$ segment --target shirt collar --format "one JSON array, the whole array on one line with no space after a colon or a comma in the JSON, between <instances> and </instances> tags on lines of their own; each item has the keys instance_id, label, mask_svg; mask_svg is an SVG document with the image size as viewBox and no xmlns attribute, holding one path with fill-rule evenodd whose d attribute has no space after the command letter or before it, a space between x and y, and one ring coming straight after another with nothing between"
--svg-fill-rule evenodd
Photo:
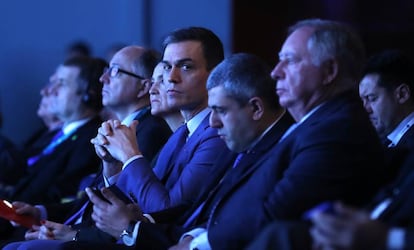
<instances>
[{"instance_id":1,"label":"shirt collar","mask_svg":"<svg viewBox=\"0 0 414 250\"><path fill-rule=\"evenodd\" d=\"M148 106L146 107L142 107L144 108L139 109L125 117L122 122L123 125L130 126L132 122L139 113L147 111L150 107Z\"/></svg>"},{"instance_id":2,"label":"shirt collar","mask_svg":"<svg viewBox=\"0 0 414 250\"><path fill-rule=\"evenodd\" d=\"M190 119L186 124L189 131L188 137L190 137L198 127L201 123L209 114L211 110L208 108L206 108L200 112Z\"/></svg>"},{"instance_id":3,"label":"shirt collar","mask_svg":"<svg viewBox=\"0 0 414 250\"><path fill-rule=\"evenodd\" d=\"M283 111L283 112L273 123L269 125L263 133L257 138L253 141L247 149L246 151L248 152L254 148L258 143L275 125L281 118L285 115L286 111Z\"/></svg>"},{"instance_id":4,"label":"shirt collar","mask_svg":"<svg viewBox=\"0 0 414 250\"><path fill-rule=\"evenodd\" d=\"M72 133L80 127L86 123L93 118L90 117L88 118L87 118L75 121L70 123L66 125L62 128L64 134L67 135Z\"/></svg>"},{"instance_id":5,"label":"shirt collar","mask_svg":"<svg viewBox=\"0 0 414 250\"><path fill-rule=\"evenodd\" d=\"M411 127L414 123L414 112L413 112L410 114L402 121L400 123L387 137L391 142L392 143L388 146L391 147L396 146L404 135Z\"/></svg>"},{"instance_id":6,"label":"shirt collar","mask_svg":"<svg viewBox=\"0 0 414 250\"><path fill-rule=\"evenodd\" d=\"M299 122L297 122L298 125L302 123L306 120L313 114L321 107L325 104L323 103L322 103L318 105L311 110L305 115L302 118Z\"/></svg>"}]
</instances>

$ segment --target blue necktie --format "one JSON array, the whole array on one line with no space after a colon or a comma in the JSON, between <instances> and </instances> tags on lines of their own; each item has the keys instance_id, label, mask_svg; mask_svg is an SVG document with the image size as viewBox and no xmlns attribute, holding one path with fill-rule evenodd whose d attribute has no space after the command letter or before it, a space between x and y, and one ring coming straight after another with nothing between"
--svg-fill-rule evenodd
<instances>
[{"instance_id":1,"label":"blue necktie","mask_svg":"<svg viewBox=\"0 0 414 250\"><path fill-rule=\"evenodd\" d=\"M53 152L55 148L67 138L71 135L69 134L64 135L63 129L59 130L48 145L40 154L30 157L27 161L27 165L30 166L34 165L42 156L47 155Z\"/></svg>"},{"instance_id":2,"label":"blue necktie","mask_svg":"<svg viewBox=\"0 0 414 250\"><path fill-rule=\"evenodd\" d=\"M83 211L84 212L86 208L89 203L89 199L79 210L64 222L65 225L72 225L76 222L79 217L83 215Z\"/></svg>"},{"instance_id":3,"label":"blue necktie","mask_svg":"<svg viewBox=\"0 0 414 250\"><path fill-rule=\"evenodd\" d=\"M191 215L186 221L183 226L186 227L188 227L192 225L192 224L198 217L204 207L206 203L206 201L203 201ZM233 169L237 167L245 153L244 154L243 152L238 154L232 166ZM209 197L211 196L211 193L215 192L218 188L215 188L210 192ZM217 186L218 187L219 187L224 178L224 176Z\"/></svg>"},{"instance_id":4,"label":"blue necktie","mask_svg":"<svg viewBox=\"0 0 414 250\"><path fill-rule=\"evenodd\" d=\"M161 150L156 165L154 169L155 174L164 182L166 182L173 169L173 163L178 156L181 150L185 144L189 133L187 126L184 124L176 130L176 131L167 142Z\"/></svg>"}]
</instances>

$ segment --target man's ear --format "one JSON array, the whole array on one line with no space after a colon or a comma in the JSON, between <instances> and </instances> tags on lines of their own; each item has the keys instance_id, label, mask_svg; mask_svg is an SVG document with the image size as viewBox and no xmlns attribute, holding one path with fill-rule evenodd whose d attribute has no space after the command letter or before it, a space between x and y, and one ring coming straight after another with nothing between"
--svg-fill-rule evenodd
<instances>
[{"instance_id":1,"label":"man's ear","mask_svg":"<svg viewBox=\"0 0 414 250\"><path fill-rule=\"evenodd\" d=\"M399 104L402 104L408 101L411 97L411 92L409 87L407 84L403 83L404 84L401 84L397 87L395 88L394 92L394 96Z\"/></svg>"},{"instance_id":2,"label":"man's ear","mask_svg":"<svg viewBox=\"0 0 414 250\"><path fill-rule=\"evenodd\" d=\"M328 85L329 84L337 77L338 73L338 64L337 60L333 59L329 59L329 60L324 61L322 66L324 70L323 83L324 85Z\"/></svg>"},{"instance_id":3,"label":"man's ear","mask_svg":"<svg viewBox=\"0 0 414 250\"><path fill-rule=\"evenodd\" d=\"M141 80L141 83L138 90L137 98L139 99L143 97L144 96L149 94L149 90L151 86L151 80L149 79L143 79L145 80Z\"/></svg>"},{"instance_id":4,"label":"man's ear","mask_svg":"<svg viewBox=\"0 0 414 250\"><path fill-rule=\"evenodd\" d=\"M264 111L264 106L263 102L260 98L256 97L254 97L249 100L249 106L251 107L252 113L252 119L254 120L258 120L263 116L265 109Z\"/></svg>"}]
</instances>

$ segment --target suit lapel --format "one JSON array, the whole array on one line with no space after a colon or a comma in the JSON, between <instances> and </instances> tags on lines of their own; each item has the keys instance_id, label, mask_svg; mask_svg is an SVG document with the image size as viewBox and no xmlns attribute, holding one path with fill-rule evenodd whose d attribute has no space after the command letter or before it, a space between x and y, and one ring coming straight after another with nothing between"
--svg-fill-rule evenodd
<instances>
[{"instance_id":1,"label":"suit lapel","mask_svg":"<svg viewBox=\"0 0 414 250\"><path fill-rule=\"evenodd\" d=\"M178 153L177 148L177 144L179 143L180 137L181 136L179 131L180 131L184 128L180 127L169 139L162 149L159 155L156 166L154 170L154 171L158 178L162 180L165 184L165 182L168 178L169 175L175 164L173 164L173 158L175 158L174 153Z\"/></svg>"},{"instance_id":2,"label":"suit lapel","mask_svg":"<svg viewBox=\"0 0 414 250\"><path fill-rule=\"evenodd\" d=\"M43 161L46 159L51 160L47 157L54 157L58 154L62 154L62 148L71 148L74 146L68 146L76 142L78 137L83 136L83 131L88 130L90 126L99 127L97 124L101 123L99 118L95 117L89 121L78 128L64 141L55 148L60 151L54 154L46 155L39 159L40 164L37 163L30 167L28 173L25 177L20 180L16 186L12 196L15 197L22 191L26 188L27 184L40 174L44 170L45 166Z\"/></svg>"},{"instance_id":3,"label":"suit lapel","mask_svg":"<svg viewBox=\"0 0 414 250\"><path fill-rule=\"evenodd\" d=\"M206 200L206 205L201 213L208 212L210 217L219 204L221 202L235 189L258 168L261 166L263 161L267 159L266 154L268 154L272 147L274 147L285 132L293 123L292 117L286 112L281 118L253 148L250 152L243 157L237 167L228 171L222 181L209 195ZM211 207L212 211L206 211L206 207ZM199 220L205 216L198 216ZM216 203L213 205L210 203Z\"/></svg>"},{"instance_id":4,"label":"suit lapel","mask_svg":"<svg viewBox=\"0 0 414 250\"><path fill-rule=\"evenodd\" d=\"M241 182L253 172L260 166L261 166L263 161L265 161L268 157L264 157L270 150L273 147L277 144L284 133L293 123L293 119L290 115L286 113L282 117L269 131L256 146L252 149L250 153L246 154L236 168L238 170L234 172L235 177L233 177L236 181L233 182L232 188L236 187L235 185Z\"/></svg>"},{"instance_id":5,"label":"suit lapel","mask_svg":"<svg viewBox=\"0 0 414 250\"><path fill-rule=\"evenodd\" d=\"M174 184L185 167L192 157L196 148L200 141L200 138L208 127L209 120L209 116L207 115L194 132L188 139L181 149L173 156L173 160L168 167L170 171L168 172L166 177L168 181L166 183L166 187L168 188Z\"/></svg>"}]
</instances>

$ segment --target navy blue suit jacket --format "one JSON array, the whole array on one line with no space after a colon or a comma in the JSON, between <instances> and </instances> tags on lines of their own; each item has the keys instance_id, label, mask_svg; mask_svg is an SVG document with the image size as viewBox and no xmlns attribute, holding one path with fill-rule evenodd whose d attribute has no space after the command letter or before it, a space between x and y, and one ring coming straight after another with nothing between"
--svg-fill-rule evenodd
<instances>
[{"instance_id":1,"label":"navy blue suit jacket","mask_svg":"<svg viewBox=\"0 0 414 250\"><path fill-rule=\"evenodd\" d=\"M262 140L258 142L249 154L245 155L235 169L232 168L236 153L229 153L226 151L217 154L216 160L211 173L206 180L204 186L199 194L196 202L192 204L186 203L176 207L150 214L154 217L158 224L141 223L138 235L139 235L135 249L165 249L169 246L176 243L177 240L186 229L179 225L183 225L203 201L209 200L225 187L237 179L238 173L242 172L254 165L256 161L262 157L276 144L287 129L294 122L289 114L285 114L265 136ZM125 247L120 245L107 245L80 243L71 242L65 244L66 249L102 249L106 248L121 249ZM169 223L168 225L159 223Z\"/></svg>"},{"instance_id":2,"label":"navy blue suit jacket","mask_svg":"<svg viewBox=\"0 0 414 250\"><path fill-rule=\"evenodd\" d=\"M234 169L232 167L235 156L234 154L229 156L229 159L221 158L217 164L226 164L227 173L222 178L220 173L210 176L208 183L196 202L193 207L177 220L171 221L179 216L168 211L152 214L158 223L173 223L176 225L182 225L193 213L201 203L205 202L205 205L197 220L192 221L192 226L203 223L207 220L204 215L209 213L217 198L221 198L223 194L232 189L246 173L250 172L250 169L257 169L257 165L262 159L266 159L271 150L278 142L287 129L291 126L293 120L289 114L285 114L254 147L249 153L245 155ZM158 249L162 249L176 243L182 233L189 229L179 226L141 223L136 249L143 249L149 248ZM247 205L242 207L237 207L233 212L237 213L236 210L250 210ZM253 192L247 192L254 197L257 195ZM242 218L237 219L242 221Z\"/></svg>"},{"instance_id":3,"label":"navy blue suit jacket","mask_svg":"<svg viewBox=\"0 0 414 250\"><path fill-rule=\"evenodd\" d=\"M383 150L375 131L370 122L357 93L347 92L325 103L287 137L276 145L263 157L256 161L251 167L243 169L236 168L229 184L217 190L216 194L207 199L206 208L200 216L197 224L206 227L208 231L208 240L213 249L241 249L249 243L266 225L275 220L296 219L301 218L303 212L321 202L328 200L342 200L349 204L357 205L362 203L375 193L382 182L384 177ZM138 242L135 248L144 249L149 247L162 249L171 244L175 244L184 229L154 224L141 223Z\"/></svg>"},{"instance_id":4,"label":"navy blue suit jacket","mask_svg":"<svg viewBox=\"0 0 414 250\"><path fill-rule=\"evenodd\" d=\"M150 163L142 158L137 159L128 164L120 174L117 184L124 192L135 196L136 201L141 207L144 212L150 212L162 210L179 204L183 202L193 203L197 197L206 179L205 177L210 174L217 155L222 152L228 150L224 143L219 137L216 129L209 127L209 117L207 116L189 138L177 156L173 157L169 163L163 162L163 159L170 158L164 156L161 151L155 166L151 168ZM174 133L164 147L169 147L177 139Z\"/></svg>"},{"instance_id":5,"label":"navy blue suit jacket","mask_svg":"<svg viewBox=\"0 0 414 250\"><path fill-rule=\"evenodd\" d=\"M28 167L27 173L16 185L15 191L10 199L23 201L34 204L60 202L62 198L75 196L78 190L79 184L83 177L96 172L99 167L99 159L96 155L93 145L90 143L90 139L96 136L97 130L102 121L97 116L80 127L67 139L57 146L51 154L42 156L33 166Z\"/></svg>"},{"instance_id":6,"label":"navy blue suit jacket","mask_svg":"<svg viewBox=\"0 0 414 250\"><path fill-rule=\"evenodd\" d=\"M384 171L382 147L357 94L351 91L325 103L314 113L276 146L268 156L244 173L234 185L218 199L213 209L209 213L207 222L208 236L211 247L219 249L238 249L244 246L267 224L273 220L286 219L299 219L306 210L325 200L342 200L354 205L361 204L374 194L383 180Z\"/></svg>"},{"instance_id":7,"label":"navy blue suit jacket","mask_svg":"<svg viewBox=\"0 0 414 250\"><path fill-rule=\"evenodd\" d=\"M414 225L414 214L412 210L414 206L414 195L413 193L414 187L414 127L411 127L404 135L394 149L393 147L394 155L393 157L398 166L392 166L398 170L396 177L387 187L385 187L378 193L367 207L367 209L371 211L383 201L387 198L391 198L391 202L388 206L382 213L378 219L387 223L392 226L407 227L405 226ZM397 154L399 159L395 159Z\"/></svg>"}]
</instances>

